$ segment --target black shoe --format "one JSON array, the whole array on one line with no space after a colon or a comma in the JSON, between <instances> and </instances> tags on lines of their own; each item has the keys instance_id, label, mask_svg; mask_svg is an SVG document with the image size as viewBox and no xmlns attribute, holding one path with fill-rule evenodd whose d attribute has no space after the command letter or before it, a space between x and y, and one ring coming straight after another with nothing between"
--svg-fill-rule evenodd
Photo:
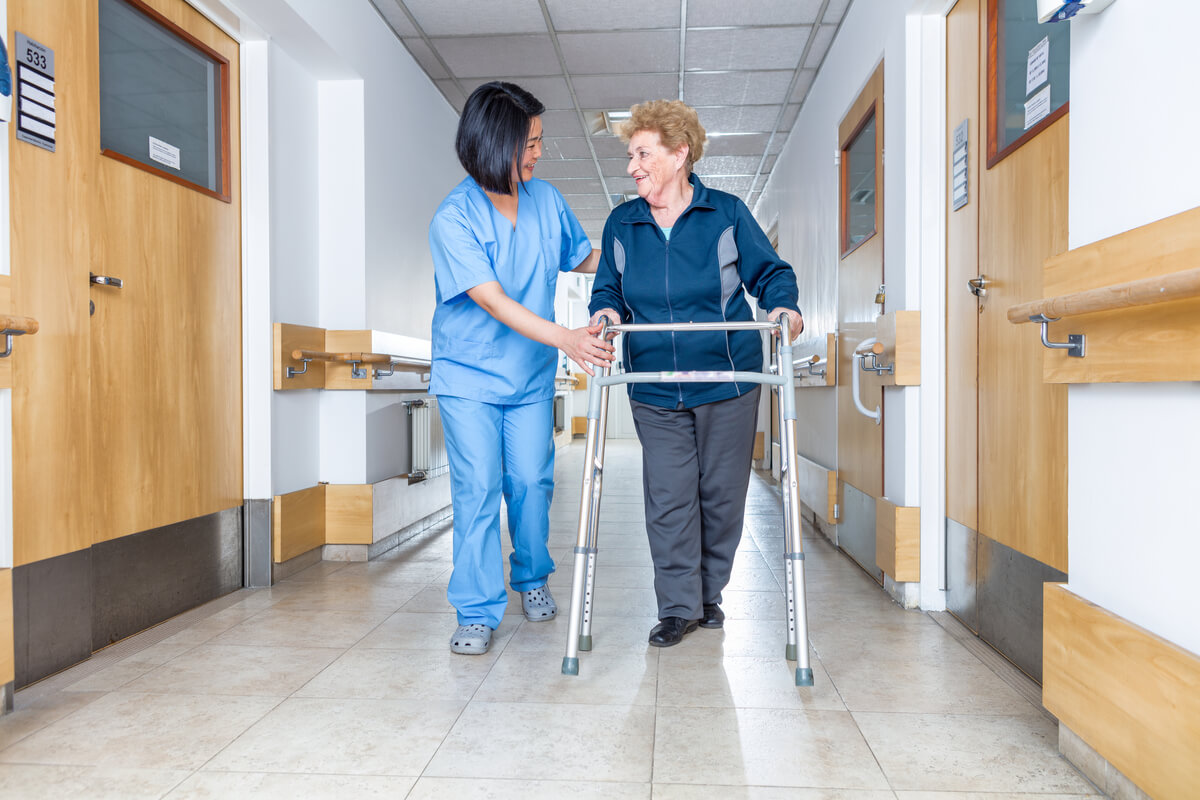
<instances>
[{"instance_id":1,"label":"black shoe","mask_svg":"<svg viewBox=\"0 0 1200 800\"><path fill-rule=\"evenodd\" d=\"M686 634L696 630L698 620L687 620L677 617L668 617L663 619L651 630L648 641L651 646L660 647L668 647L678 644Z\"/></svg>"},{"instance_id":2,"label":"black shoe","mask_svg":"<svg viewBox=\"0 0 1200 800\"><path fill-rule=\"evenodd\" d=\"M722 628L725 616L719 605L715 604L703 604L703 615L699 622L699 626L704 628L717 629Z\"/></svg>"}]
</instances>

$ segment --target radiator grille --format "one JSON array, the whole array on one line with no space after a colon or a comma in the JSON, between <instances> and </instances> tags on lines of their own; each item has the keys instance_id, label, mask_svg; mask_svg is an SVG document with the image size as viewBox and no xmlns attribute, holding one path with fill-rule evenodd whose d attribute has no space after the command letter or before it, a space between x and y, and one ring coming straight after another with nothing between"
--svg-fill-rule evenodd
<instances>
[{"instance_id":1,"label":"radiator grille","mask_svg":"<svg viewBox=\"0 0 1200 800\"><path fill-rule=\"evenodd\" d=\"M435 398L406 402L410 420L410 468L408 477L410 483L428 479L442 474L448 471L448 463L443 429Z\"/></svg>"}]
</instances>

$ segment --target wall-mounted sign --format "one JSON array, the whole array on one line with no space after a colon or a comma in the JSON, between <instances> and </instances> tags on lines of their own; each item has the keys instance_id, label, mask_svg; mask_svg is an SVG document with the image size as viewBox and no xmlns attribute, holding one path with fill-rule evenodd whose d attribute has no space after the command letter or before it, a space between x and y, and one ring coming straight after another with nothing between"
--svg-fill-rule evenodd
<instances>
[{"instance_id":1,"label":"wall-mounted sign","mask_svg":"<svg viewBox=\"0 0 1200 800\"><path fill-rule=\"evenodd\" d=\"M964 120L954 131L951 174L952 180L952 210L956 211L969 203L968 176L968 142L969 120Z\"/></svg>"},{"instance_id":2,"label":"wall-mounted sign","mask_svg":"<svg viewBox=\"0 0 1200 800\"><path fill-rule=\"evenodd\" d=\"M18 32L15 39L17 115L16 139L54 151L56 139L55 76L54 51Z\"/></svg>"}]
</instances>

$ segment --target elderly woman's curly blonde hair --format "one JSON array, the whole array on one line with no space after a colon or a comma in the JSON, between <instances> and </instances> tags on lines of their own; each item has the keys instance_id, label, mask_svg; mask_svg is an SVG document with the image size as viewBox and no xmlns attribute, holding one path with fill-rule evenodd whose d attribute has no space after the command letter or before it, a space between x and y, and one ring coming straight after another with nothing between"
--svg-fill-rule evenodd
<instances>
[{"instance_id":1,"label":"elderly woman's curly blonde hair","mask_svg":"<svg viewBox=\"0 0 1200 800\"><path fill-rule=\"evenodd\" d=\"M706 140L706 134L695 110L680 100L654 100L632 106L630 119L619 126L618 133L622 140L627 143L633 135L641 131L651 131L659 134L661 144L670 151L674 151L686 143L689 149L686 171L690 174L693 166L702 156Z\"/></svg>"}]
</instances>

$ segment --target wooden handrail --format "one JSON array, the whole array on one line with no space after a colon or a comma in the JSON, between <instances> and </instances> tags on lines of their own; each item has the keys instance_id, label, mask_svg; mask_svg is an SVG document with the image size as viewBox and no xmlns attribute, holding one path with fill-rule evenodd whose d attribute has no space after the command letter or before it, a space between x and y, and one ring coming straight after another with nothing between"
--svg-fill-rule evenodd
<instances>
[{"instance_id":1,"label":"wooden handrail","mask_svg":"<svg viewBox=\"0 0 1200 800\"><path fill-rule=\"evenodd\" d=\"M864 355L870 353L877 355L883 354L885 348L882 342L875 341L869 349L863 349L861 344L855 348L854 355Z\"/></svg>"},{"instance_id":2,"label":"wooden handrail","mask_svg":"<svg viewBox=\"0 0 1200 800\"><path fill-rule=\"evenodd\" d=\"M1028 302L1010 307L1007 313L1008 320L1015 325L1030 322L1032 317L1040 315L1054 319L1122 308L1148 305L1182 299L1200 297L1200 267L1164 275Z\"/></svg>"},{"instance_id":3,"label":"wooden handrail","mask_svg":"<svg viewBox=\"0 0 1200 800\"><path fill-rule=\"evenodd\" d=\"M793 360L793 367L804 367L810 365L814 365L821 361L822 357L818 354L813 354L800 357Z\"/></svg>"},{"instance_id":4,"label":"wooden handrail","mask_svg":"<svg viewBox=\"0 0 1200 800\"><path fill-rule=\"evenodd\" d=\"M15 334L36 334L40 326L36 319L28 317L4 314L0 314L0 331Z\"/></svg>"}]
</instances>

